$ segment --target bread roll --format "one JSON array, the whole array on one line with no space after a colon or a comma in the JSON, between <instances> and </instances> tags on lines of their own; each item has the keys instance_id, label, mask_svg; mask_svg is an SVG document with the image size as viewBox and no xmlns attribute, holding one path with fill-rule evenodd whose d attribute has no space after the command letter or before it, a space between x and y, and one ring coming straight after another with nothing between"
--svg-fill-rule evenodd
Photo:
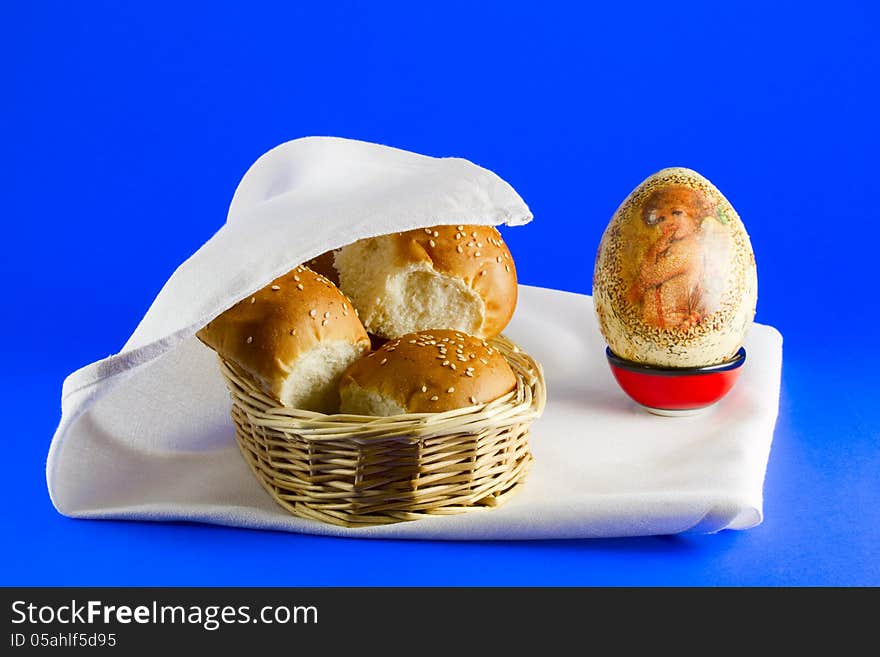
<instances>
[{"instance_id":1,"label":"bread roll","mask_svg":"<svg viewBox=\"0 0 880 657\"><path fill-rule=\"evenodd\" d=\"M454 330L433 330L407 334L389 341L379 349L355 361L345 372L340 381L340 412L352 414L386 416L407 413L441 412L490 402L514 390L517 382L512 369L502 354L483 340Z\"/></svg>"},{"instance_id":2,"label":"bread roll","mask_svg":"<svg viewBox=\"0 0 880 657\"><path fill-rule=\"evenodd\" d=\"M340 375L351 363L369 350L370 340L348 299L328 280L305 267L301 266L275 280L267 286L223 313L198 332L197 336L245 375L249 376L261 389L285 406L326 413L338 411L338 383Z\"/></svg>"},{"instance_id":3,"label":"bread roll","mask_svg":"<svg viewBox=\"0 0 880 657\"><path fill-rule=\"evenodd\" d=\"M339 274L341 288L351 299L368 331L382 337L393 338L407 333L435 328L450 328L483 338L497 336L510 320L517 302L517 278L512 256L495 227L460 225L420 229L360 240L339 250L335 257L335 267Z\"/></svg>"},{"instance_id":4,"label":"bread roll","mask_svg":"<svg viewBox=\"0 0 880 657\"><path fill-rule=\"evenodd\" d=\"M323 253L310 260L305 263L306 266L329 280L335 285L339 286L339 277L334 264L335 250L331 250Z\"/></svg>"}]
</instances>

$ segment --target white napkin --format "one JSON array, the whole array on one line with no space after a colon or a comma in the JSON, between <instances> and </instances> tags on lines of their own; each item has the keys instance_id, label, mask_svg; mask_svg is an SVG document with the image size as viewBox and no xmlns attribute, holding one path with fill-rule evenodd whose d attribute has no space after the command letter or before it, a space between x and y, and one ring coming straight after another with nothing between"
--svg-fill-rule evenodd
<instances>
[{"instance_id":1,"label":"white napkin","mask_svg":"<svg viewBox=\"0 0 880 657\"><path fill-rule=\"evenodd\" d=\"M233 198L226 224L172 275L120 353L75 371L65 381L62 393L62 417L51 444L46 470L50 497L60 513L74 517L201 521L225 525L336 535L438 539L523 539L647 535L749 528L761 522L764 475L777 414L781 366L781 335L770 327L755 324L746 343L748 355L740 380L726 399L698 417L659 418L637 409L617 386L607 367L590 297L522 285L517 311L506 333L543 363L548 389L545 414L534 424L531 443L535 461L522 490L500 508L369 528L347 529L297 518L282 510L259 485L238 451L229 414L230 401L213 353L193 336L210 319L292 267L330 249L367 236L439 224L526 224L532 216L515 191L495 174L459 158L433 158L373 144L334 138L307 138L285 143L262 156L244 176Z\"/></svg>"}]
</instances>

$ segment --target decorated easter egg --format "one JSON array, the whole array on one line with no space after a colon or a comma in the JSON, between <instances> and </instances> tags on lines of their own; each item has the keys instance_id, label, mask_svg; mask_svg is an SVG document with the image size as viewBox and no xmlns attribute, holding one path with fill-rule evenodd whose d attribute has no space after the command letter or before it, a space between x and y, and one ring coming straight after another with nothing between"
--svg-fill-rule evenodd
<instances>
[{"instance_id":1,"label":"decorated easter egg","mask_svg":"<svg viewBox=\"0 0 880 657\"><path fill-rule=\"evenodd\" d=\"M614 214L600 241L593 276L593 300L601 331L613 353L624 360L664 367L694 367L723 363L735 357L755 316L757 297L757 277L754 253L744 224L732 205L710 181L688 168L666 168L650 176L631 192Z\"/></svg>"}]
</instances>

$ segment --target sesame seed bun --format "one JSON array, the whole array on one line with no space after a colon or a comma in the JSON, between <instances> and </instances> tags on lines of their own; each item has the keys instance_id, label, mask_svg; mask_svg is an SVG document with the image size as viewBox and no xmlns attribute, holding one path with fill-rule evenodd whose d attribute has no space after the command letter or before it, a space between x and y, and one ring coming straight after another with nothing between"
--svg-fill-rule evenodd
<instances>
[{"instance_id":1,"label":"sesame seed bun","mask_svg":"<svg viewBox=\"0 0 880 657\"><path fill-rule=\"evenodd\" d=\"M303 264L318 274L322 275L329 280L335 285L339 286L339 277L334 264L335 250L331 250L323 253Z\"/></svg>"},{"instance_id":2,"label":"sesame seed bun","mask_svg":"<svg viewBox=\"0 0 880 657\"><path fill-rule=\"evenodd\" d=\"M509 364L502 354L483 340L454 330L432 330L407 334L389 341L379 349L355 361L343 374L340 381L341 413L386 416L407 413L441 412L490 402L516 389L516 378Z\"/></svg>"},{"instance_id":3,"label":"sesame seed bun","mask_svg":"<svg viewBox=\"0 0 880 657\"><path fill-rule=\"evenodd\" d=\"M306 267L299 266L224 312L197 333L197 337L245 375L249 376L261 389L285 406L327 413L338 411L338 379L347 366L370 349L370 340L348 299L329 280Z\"/></svg>"},{"instance_id":4,"label":"sesame seed bun","mask_svg":"<svg viewBox=\"0 0 880 657\"><path fill-rule=\"evenodd\" d=\"M517 301L517 276L511 253L495 227L459 225L419 229L360 240L337 251L334 262L339 275L340 287L351 299L368 331L381 337L394 338L407 333L439 327L459 330L483 338L497 336L511 320Z\"/></svg>"}]
</instances>

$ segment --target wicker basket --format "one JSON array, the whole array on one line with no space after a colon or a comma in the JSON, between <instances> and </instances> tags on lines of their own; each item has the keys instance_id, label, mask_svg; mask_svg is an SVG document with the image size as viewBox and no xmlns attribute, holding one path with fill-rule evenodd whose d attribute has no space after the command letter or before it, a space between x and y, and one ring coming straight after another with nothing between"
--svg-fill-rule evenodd
<instances>
[{"instance_id":1,"label":"wicker basket","mask_svg":"<svg viewBox=\"0 0 880 657\"><path fill-rule=\"evenodd\" d=\"M241 452L262 485L280 506L295 515L347 527L359 527L413 520L429 515L450 514L494 507L505 501L522 483L532 459L528 443L531 422L542 413L547 396L541 366L503 335L490 341L507 358L518 379L515 391L486 405L446 412L376 417L323 414L281 407L221 358L221 369L232 397L232 415Z\"/></svg>"}]
</instances>

